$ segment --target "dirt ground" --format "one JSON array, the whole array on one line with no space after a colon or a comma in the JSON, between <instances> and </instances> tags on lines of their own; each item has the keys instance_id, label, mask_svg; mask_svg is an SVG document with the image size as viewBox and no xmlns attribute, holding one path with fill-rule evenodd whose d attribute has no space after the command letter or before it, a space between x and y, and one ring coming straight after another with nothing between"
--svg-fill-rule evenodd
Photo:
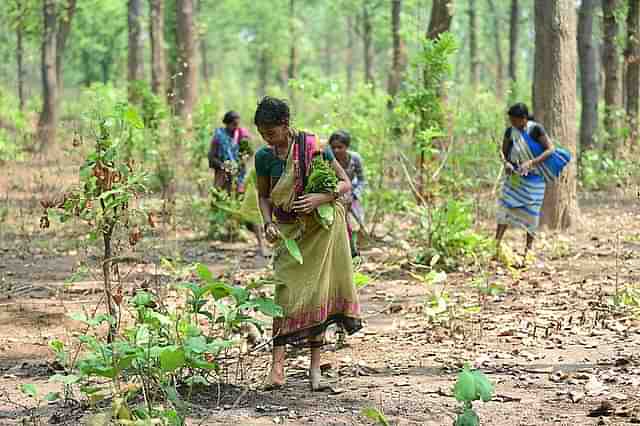
<instances>
[{"instance_id":1,"label":"dirt ground","mask_svg":"<svg viewBox=\"0 0 640 426\"><path fill-rule=\"evenodd\" d=\"M374 424L360 414L363 408L376 407L384 413L392 425L451 425L458 405L451 391L457 372L466 361L481 369L497 385L494 401L476 404L483 425L623 425L640 423L640 327L632 305L640 300L631 297L627 306L613 307L608 302L618 289L640 288L640 200L631 192L582 196L582 220L571 233L542 235L537 244L535 260L529 268L511 271L493 263L483 271L470 270L448 274L446 284L453 316L437 324L430 323L422 308L430 289L416 279L406 251L411 248L395 235L370 244L363 252L365 260L360 270L373 278L361 291L366 326L363 331L346 339L346 346L327 345L323 358L324 379L332 385L333 392L311 393L305 373L309 355L304 350L289 354L287 375L288 385L284 390L266 392L259 390L269 364L269 354L265 351L245 360L243 366L229 366L232 377L238 368L245 373L245 380L230 379L231 384L199 394L189 425L355 425ZM78 327L67 315L82 309L93 309L100 297L98 278L90 273L71 285L66 282L86 255L77 243L78 230L61 227L42 232L37 229L39 213L37 194L53 190L29 180L33 172L17 169L0 177L0 198L8 213L0 226L0 424L83 424L88 413L81 407L45 406L33 411L34 403L18 391L19 384L34 383L45 392L55 386L48 383L53 357L46 344L54 337L69 341ZM142 253L149 262L156 263L161 255L179 254L185 260L205 263L218 273L243 274L261 270L266 263L255 259L252 243L221 243L204 241L188 229L150 238ZM480 277L484 285L504 286L504 292L483 297L473 283ZM130 286L135 287L154 270L142 269L133 271ZM521 248L524 236L509 234L511 246ZM479 313L463 308L480 303Z\"/></svg>"}]
</instances>

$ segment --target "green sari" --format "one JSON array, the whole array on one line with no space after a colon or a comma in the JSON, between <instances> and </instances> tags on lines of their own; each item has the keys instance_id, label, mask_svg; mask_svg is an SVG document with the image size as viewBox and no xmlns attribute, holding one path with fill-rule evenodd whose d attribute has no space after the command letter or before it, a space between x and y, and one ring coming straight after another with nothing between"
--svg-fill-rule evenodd
<instances>
[{"instance_id":1,"label":"green sari","mask_svg":"<svg viewBox=\"0 0 640 426\"><path fill-rule=\"evenodd\" d=\"M285 239L295 239L303 256L303 264L298 263L282 244L277 248L274 259L274 265L276 285L275 300L284 309L284 317L274 319L274 346L305 343L311 346L317 345L326 328L335 323L351 334L361 329L360 306L356 288L353 281L353 271L346 222L345 208L339 203L335 203L335 219L333 225L328 229L323 228L313 215L297 215L294 221L278 221L277 226ZM296 170L292 143L282 174L271 190L271 199L274 207L288 213L292 212L292 204L296 197Z\"/></svg>"}]
</instances>

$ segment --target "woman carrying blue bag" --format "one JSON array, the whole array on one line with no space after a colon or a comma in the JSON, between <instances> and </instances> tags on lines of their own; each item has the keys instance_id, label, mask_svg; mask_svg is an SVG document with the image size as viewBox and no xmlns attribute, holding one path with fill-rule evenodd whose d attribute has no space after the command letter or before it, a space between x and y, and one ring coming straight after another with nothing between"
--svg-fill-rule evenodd
<instances>
[{"instance_id":1,"label":"woman carrying blue bag","mask_svg":"<svg viewBox=\"0 0 640 426\"><path fill-rule=\"evenodd\" d=\"M525 260L532 247L539 221L546 185L557 181L562 171L572 158L566 149L554 147L543 126L535 121L529 114L527 106L521 102L510 107L508 111L511 127L506 130L503 141L502 149L505 171L501 192L498 202L496 239L499 258L503 238L508 226L523 228L526 232Z\"/></svg>"}]
</instances>

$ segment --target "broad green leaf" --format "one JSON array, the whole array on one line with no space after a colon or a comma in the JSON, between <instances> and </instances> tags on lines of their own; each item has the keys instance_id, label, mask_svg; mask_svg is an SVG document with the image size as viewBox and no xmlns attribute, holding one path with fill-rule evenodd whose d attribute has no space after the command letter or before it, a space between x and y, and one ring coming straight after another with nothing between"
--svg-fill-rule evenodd
<instances>
[{"instance_id":1,"label":"broad green leaf","mask_svg":"<svg viewBox=\"0 0 640 426\"><path fill-rule=\"evenodd\" d=\"M144 325L142 325L137 328L136 336L135 339L136 345L141 346L147 345L149 343L150 339L150 332L148 326Z\"/></svg>"},{"instance_id":2,"label":"broad green leaf","mask_svg":"<svg viewBox=\"0 0 640 426\"><path fill-rule=\"evenodd\" d=\"M481 400L484 402L488 402L493 398L494 388L493 384L489 380L485 374L477 370L473 370L472 374L474 378L476 390L476 398Z\"/></svg>"},{"instance_id":3,"label":"broad green leaf","mask_svg":"<svg viewBox=\"0 0 640 426\"><path fill-rule=\"evenodd\" d=\"M208 284L201 289L203 289L202 296L204 296L210 293L214 300L218 300L228 296L232 294L233 288L225 283L219 282L213 282Z\"/></svg>"},{"instance_id":4,"label":"broad green leaf","mask_svg":"<svg viewBox=\"0 0 640 426\"><path fill-rule=\"evenodd\" d=\"M326 203L328 204L323 204L319 206L316 210L317 215L320 223L325 229L329 229L333 225L335 218L335 209L332 204Z\"/></svg>"},{"instance_id":5,"label":"broad green leaf","mask_svg":"<svg viewBox=\"0 0 640 426\"><path fill-rule=\"evenodd\" d=\"M211 272L206 266L202 264L198 264L196 267L196 272L200 279L208 283L215 281Z\"/></svg>"},{"instance_id":6,"label":"broad green leaf","mask_svg":"<svg viewBox=\"0 0 640 426\"><path fill-rule=\"evenodd\" d=\"M186 360L184 351L182 348L178 348L174 346L170 346L165 348L160 354L160 361L161 369L165 372L172 372L176 370L184 365Z\"/></svg>"},{"instance_id":7,"label":"broad green leaf","mask_svg":"<svg viewBox=\"0 0 640 426\"><path fill-rule=\"evenodd\" d=\"M359 272L355 272L353 276L353 281L356 288L360 289L364 287L369 284L370 280L370 278L365 274Z\"/></svg>"},{"instance_id":8,"label":"broad green leaf","mask_svg":"<svg viewBox=\"0 0 640 426\"><path fill-rule=\"evenodd\" d=\"M469 408L465 408L462 414L459 415L456 419L454 426L480 426L480 420L478 416L473 409Z\"/></svg>"},{"instance_id":9,"label":"broad green leaf","mask_svg":"<svg viewBox=\"0 0 640 426\"><path fill-rule=\"evenodd\" d=\"M59 353L63 351L64 349L64 344L61 340L57 339L54 339L49 342L49 346L55 353Z\"/></svg>"},{"instance_id":10,"label":"broad green leaf","mask_svg":"<svg viewBox=\"0 0 640 426\"><path fill-rule=\"evenodd\" d=\"M19 387L20 391L24 394L32 398L36 398L36 397L38 393L36 386L33 384L21 384Z\"/></svg>"},{"instance_id":11,"label":"broad green leaf","mask_svg":"<svg viewBox=\"0 0 640 426\"><path fill-rule=\"evenodd\" d=\"M150 305L153 301L153 296L151 293L144 291L139 291L131 301L131 304L135 306L136 307L146 307Z\"/></svg>"},{"instance_id":12,"label":"broad green leaf","mask_svg":"<svg viewBox=\"0 0 640 426\"><path fill-rule=\"evenodd\" d=\"M141 129L144 128L144 123L137 110L133 106L129 106L124 114L124 118L129 125L137 129Z\"/></svg>"},{"instance_id":13,"label":"broad green leaf","mask_svg":"<svg viewBox=\"0 0 640 426\"><path fill-rule=\"evenodd\" d=\"M390 426L389 422L381 411L376 408L371 407L367 407L361 411L361 415L370 419L377 423L380 426Z\"/></svg>"},{"instance_id":14,"label":"broad green leaf","mask_svg":"<svg viewBox=\"0 0 640 426\"><path fill-rule=\"evenodd\" d=\"M469 402L477 400L476 393L475 379L473 374L466 365L463 370L459 374L453 390L456 400L463 402Z\"/></svg>"},{"instance_id":15,"label":"broad green leaf","mask_svg":"<svg viewBox=\"0 0 640 426\"><path fill-rule=\"evenodd\" d=\"M47 401L52 402L60 399L61 397L60 393L58 392L48 392L44 399Z\"/></svg>"},{"instance_id":16,"label":"broad green leaf","mask_svg":"<svg viewBox=\"0 0 640 426\"><path fill-rule=\"evenodd\" d=\"M284 242L285 246L290 254L299 264L303 264L303 257L299 247L296 241L292 239L284 239Z\"/></svg>"},{"instance_id":17,"label":"broad green leaf","mask_svg":"<svg viewBox=\"0 0 640 426\"><path fill-rule=\"evenodd\" d=\"M80 376L75 375L71 374L67 375L59 374L55 374L48 379L50 380L48 381L61 383L65 385L72 385L79 382L80 380Z\"/></svg>"},{"instance_id":18,"label":"broad green leaf","mask_svg":"<svg viewBox=\"0 0 640 426\"><path fill-rule=\"evenodd\" d=\"M254 302L258 310L262 313L268 316L273 317L283 317L283 310L281 306L277 305L273 299L269 298L256 298Z\"/></svg>"}]
</instances>

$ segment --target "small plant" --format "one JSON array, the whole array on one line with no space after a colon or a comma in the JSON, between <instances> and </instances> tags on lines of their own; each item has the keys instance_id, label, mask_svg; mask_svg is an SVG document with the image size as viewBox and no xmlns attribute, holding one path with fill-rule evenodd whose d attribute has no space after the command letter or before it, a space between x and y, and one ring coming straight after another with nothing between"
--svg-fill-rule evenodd
<instances>
[{"instance_id":1,"label":"small plant","mask_svg":"<svg viewBox=\"0 0 640 426\"><path fill-rule=\"evenodd\" d=\"M489 239L472 231L473 218L469 204L458 201L450 200L433 208L429 206L416 206L418 225L411 232L411 237L419 242L423 247L416 257L416 262L434 267L439 267L449 271L453 270L463 261L488 255L491 243Z\"/></svg>"},{"instance_id":2,"label":"small plant","mask_svg":"<svg viewBox=\"0 0 640 426\"><path fill-rule=\"evenodd\" d=\"M186 297L172 309L167 308L159 297L147 291L139 291L128 301L133 313L133 322L111 341L101 338L101 326L115 321L109 314L102 314L92 317L82 313L73 314L71 318L85 324L91 332L79 337L79 342L86 348L78 362L73 365L72 356L60 341L54 340L50 345L58 362L66 367L67 374L51 376L51 381L62 383L68 391L72 385L79 385L82 393L93 407L102 400L111 400L111 418L125 424L137 424L128 422L160 420L162 425L184 425L185 396L188 400L197 388L217 381L222 368L219 358L237 344L233 337L245 323L260 327L264 324L252 315L257 312L269 317L282 316L282 310L272 299L256 295L247 288L233 286L215 279L206 267L198 265L194 268L197 279L187 283L177 284L176 288L186 292ZM106 379L108 384L102 385Z\"/></svg>"},{"instance_id":3,"label":"small plant","mask_svg":"<svg viewBox=\"0 0 640 426\"><path fill-rule=\"evenodd\" d=\"M379 426L390 426L390 424L383 412L379 409L374 407L369 407L362 410L361 413L364 417L368 418L373 421Z\"/></svg>"},{"instance_id":4,"label":"small plant","mask_svg":"<svg viewBox=\"0 0 640 426\"><path fill-rule=\"evenodd\" d=\"M218 240L232 240L238 236L241 222L240 218L241 202L238 198L226 192L225 190L213 187L209 189L208 208L208 238Z\"/></svg>"},{"instance_id":5,"label":"small plant","mask_svg":"<svg viewBox=\"0 0 640 426\"><path fill-rule=\"evenodd\" d=\"M463 369L459 374L453 390L456 400L463 403L461 412L454 422L454 426L480 426L480 420L478 415L473 408L473 401L479 401L488 402L493 398L494 390L494 386L483 373L477 370L471 370L469 366L465 365Z\"/></svg>"}]
</instances>

